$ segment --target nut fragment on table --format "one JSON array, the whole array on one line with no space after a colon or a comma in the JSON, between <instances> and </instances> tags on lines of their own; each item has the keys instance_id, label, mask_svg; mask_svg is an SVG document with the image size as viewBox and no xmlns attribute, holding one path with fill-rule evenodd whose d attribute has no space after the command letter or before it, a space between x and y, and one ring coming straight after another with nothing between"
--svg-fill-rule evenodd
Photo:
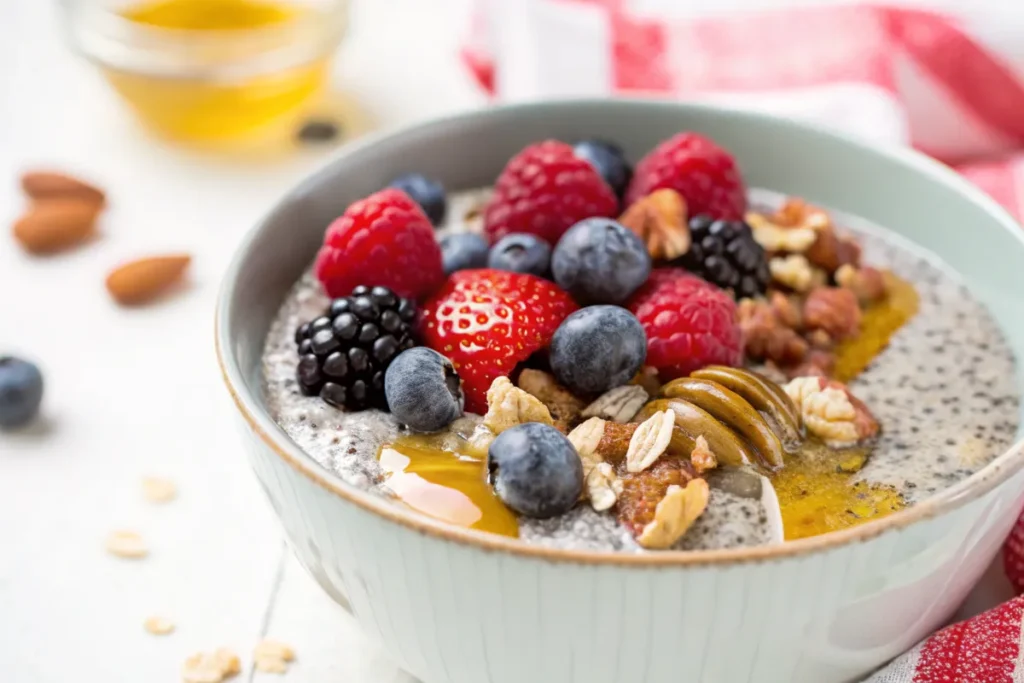
<instances>
[{"instance_id":1,"label":"nut fragment on table","mask_svg":"<svg viewBox=\"0 0 1024 683\"><path fill-rule=\"evenodd\" d=\"M801 416L808 431L818 436L831 448L844 448L856 445L877 435L880 427L865 404L851 394L847 387L841 383L821 377L797 377L785 385L784 389L800 410Z\"/></svg>"},{"instance_id":2,"label":"nut fragment on table","mask_svg":"<svg viewBox=\"0 0 1024 683\"><path fill-rule=\"evenodd\" d=\"M771 259L768 264L772 279L776 282L796 292L806 292L811 288L814 278L812 269L806 258L799 254L790 254L785 256L778 256Z\"/></svg>"},{"instance_id":3,"label":"nut fragment on table","mask_svg":"<svg viewBox=\"0 0 1024 683\"><path fill-rule=\"evenodd\" d=\"M128 530L119 530L111 533L106 540L106 549L109 553L118 557L129 559L140 559L148 556L148 548L141 535L136 532Z\"/></svg>"},{"instance_id":4,"label":"nut fragment on table","mask_svg":"<svg viewBox=\"0 0 1024 683\"><path fill-rule=\"evenodd\" d=\"M840 341L857 335L860 329L861 313L858 301L852 291L846 289L833 287L823 287L814 290L809 294L804 304L803 312L804 324L808 330L821 329L828 333L833 340Z\"/></svg>"},{"instance_id":5,"label":"nut fragment on table","mask_svg":"<svg viewBox=\"0 0 1024 683\"><path fill-rule=\"evenodd\" d=\"M259 642L254 649L253 655L254 665L256 669L262 672L280 674L287 673L288 663L293 661L295 657L293 649L286 644L276 641L265 639Z\"/></svg>"},{"instance_id":6,"label":"nut fragment on table","mask_svg":"<svg viewBox=\"0 0 1024 683\"><path fill-rule=\"evenodd\" d=\"M142 479L143 495L149 502L158 503L164 503L172 501L177 496L177 488L174 482L168 479L157 477L147 477Z\"/></svg>"},{"instance_id":7,"label":"nut fragment on table","mask_svg":"<svg viewBox=\"0 0 1024 683\"><path fill-rule=\"evenodd\" d=\"M241 669L241 664L237 655L224 647L212 653L196 653L185 660L182 671L182 683L219 683L238 674Z\"/></svg>"},{"instance_id":8,"label":"nut fragment on table","mask_svg":"<svg viewBox=\"0 0 1024 683\"><path fill-rule=\"evenodd\" d=\"M649 549L668 549L685 535L694 522L705 511L709 497L709 489L706 480L698 478L688 482L685 488L675 485L669 486L664 497L656 506L654 519L644 527L637 540L642 547Z\"/></svg>"},{"instance_id":9,"label":"nut fragment on table","mask_svg":"<svg viewBox=\"0 0 1024 683\"><path fill-rule=\"evenodd\" d=\"M554 424L549 410L539 399L527 392L513 385L507 377L498 377L493 382L487 393L488 409L482 423L496 435L516 425L531 422L539 422L550 426Z\"/></svg>"},{"instance_id":10,"label":"nut fragment on table","mask_svg":"<svg viewBox=\"0 0 1024 683\"><path fill-rule=\"evenodd\" d=\"M666 450L671 440L674 426L675 413L670 410L665 410L656 413L639 425L631 438L626 457L626 471L633 473L642 472L655 462Z\"/></svg>"},{"instance_id":11,"label":"nut fragment on table","mask_svg":"<svg viewBox=\"0 0 1024 683\"><path fill-rule=\"evenodd\" d=\"M649 399L647 391L640 385L626 385L611 389L583 409L581 413L581 417L600 417L607 420L619 423L629 423Z\"/></svg>"},{"instance_id":12,"label":"nut fragment on table","mask_svg":"<svg viewBox=\"0 0 1024 683\"><path fill-rule=\"evenodd\" d=\"M619 222L637 235L646 244L649 254L653 260L673 260L685 254L689 249L691 240L685 199L676 190L666 188L657 190L633 203L620 217Z\"/></svg>"},{"instance_id":13,"label":"nut fragment on table","mask_svg":"<svg viewBox=\"0 0 1024 683\"><path fill-rule=\"evenodd\" d=\"M146 631L154 635L170 635L175 629L175 624L169 620L165 618L157 616L153 616L146 619L143 624Z\"/></svg>"}]
</instances>

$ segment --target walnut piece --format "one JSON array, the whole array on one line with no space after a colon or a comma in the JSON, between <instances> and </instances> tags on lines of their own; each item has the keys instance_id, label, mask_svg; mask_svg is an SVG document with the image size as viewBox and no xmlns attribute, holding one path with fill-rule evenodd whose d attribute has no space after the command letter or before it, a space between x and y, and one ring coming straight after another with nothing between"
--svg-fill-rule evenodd
<instances>
[{"instance_id":1,"label":"walnut piece","mask_svg":"<svg viewBox=\"0 0 1024 683\"><path fill-rule=\"evenodd\" d=\"M575 422L580 416L584 403L558 382L551 374L535 369L524 369L520 374L518 381L519 388L534 396L546 406L555 421L563 425L567 426Z\"/></svg>"},{"instance_id":2,"label":"walnut piece","mask_svg":"<svg viewBox=\"0 0 1024 683\"><path fill-rule=\"evenodd\" d=\"M819 437L831 448L844 448L856 445L877 435L880 426L864 404L850 393L844 384L821 377L797 377L785 385L784 389L797 406L808 431Z\"/></svg>"},{"instance_id":3,"label":"walnut piece","mask_svg":"<svg viewBox=\"0 0 1024 683\"><path fill-rule=\"evenodd\" d=\"M810 263L821 268L830 274L835 272L838 268L845 264L857 265L860 259L861 251L859 244L849 237L839 236L834 229L830 228L818 233L815 241L805 253L807 258Z\"/></svg>"},{"instance_id":4,"label":"walnut piece","mask_svg":"<svg viewBox=\"0 0 1024 683\"><path fill-rule=\"evenodd\" d=\"M643 387L636 385L626 385L614 388L605 393L588 406L584 408L581 414L584 417L601 417L607 420L620 423L630 422L648 400L649 396L647 392Z\"/></svg>"},{"instance_id":5,"label":"walnut piece","mask_svg":"<svg viewBox=\"0 0 1024 683\"><path fill-rule=\"evenodd\" d=\"M607 422L599 417L592 417L573 429L567 437L579 454L583 468L584 482L584 495L590 502L592 508L597 511L607 510L614 506L622 489L622 484L611 465L605 461L600 451L600 447L606 431Z\"/></svg>"},{"instance_id":6,"label":"walnut piece","mask_svg":"<svg viewBox=\"0 0 1024 683\"><path fill-rule=\"evenodd\" d=\"M633 203L620 217L619 222L640 237L647 247L649 254L653 260L673 260L687 253L691 243L691 236L688 224L686 200L675 190L666 188L657 190Z\"/></svg>"},{"instance_id":7,"label":"walnut piece","mask_svg":"<svg viewBox=\"0 0 1024 683\"><path fill-rule=\"evenodd\" d=\"M800 254L806 252L817 239L817 234L812 228L804 227L791 227L778 224L760 214L751 212L746 215L746 221L751 227L755 240L767 251L771 253L783 253Z\"/></svg>"},{"instance_id":8,"label":"walnut piece","mask_svg":"<svg viewBox=\"0 0 1024 683\"><path fill-rule=\"evenodd\" d=\"M706 480L697 478L688 482L685 488L674 484L669 486L663 499L656 506L654 519L644 527L637 540L642 547L649 549L668 549L682 538L695 521L705 511L709 497L709 489Z\"/></svg>"},{"instance_id":9,"label":"walnut piece","mask_svg":"<svg viewBox=\"0 0 1024 683\"><path fill-rule=\"evenodd\" d=\"M628 472L635 473L642 472L655 462L666 450L671 440L674 424L675 412L670 410L666 410L656 413L639 425L631 438L626 457L626 468Z\"/></svg>"},{"instance_id":10,"label":"walnut piece","mask_svg":"<svg viewBox=\"0 0 1024 683\"><path fill-rule=\"evenodd\" d=\"M237 655L228 649L222 648L213 653L197 653L185 660L182 672L183 683L219 683L238 674L241 669L240 661Z\"/></svg>"},{"instance_id":11,"label":"walnut piece","mask_svg":"<svg viewBox=\"0 0 1024 683\"><path fill-rule=\"evenodd\" d=\"M497 435L514 426L529 422L537 422L553 426L553 420L547 407L536 397L517 387L506 377L498 377L493 382L487 393L488 409L482 422L493 434Z\"/></svg>"},{"instance_id":12,"label":"walnut piece","mask_svg":"<svg viewBox=\"0 0 1024 683\"><path fill-rule=\"evenodd\" d=\"M786 256L773 257L769 262L769 270L774 281L796 292L805 292L809 290L813 282L813 270L805 257L799 254L791 254Z\"/></svg>"},{"instance_id":13,"label":"walnut piece","mask_svg":"<svg viewBox=\"0 0 1024 683\"><path fill-rule=\"evenodd\" d=\"M880 301L887 296L887 286L882 272L874 268L863 266L859 268L849 264L844 264L838 268L835 274L836 283L841 287L851 290L862 305L868 305Z\"/></svg>"},{"instance_id":14,"label":"walnut piece","mask_svg":"<svg viewBox=\"0 0 1024 683\"><path fill-rule=\"evenodd\" d=\"M769 360L781 366L793 365L802 362L808 351L808 344L801 336L782 322L770 302L759 300L745 299L740 301L737 314L739 325L743 333L746 355L755 360Z\"/></svg>"},{"instance_id":15,"label":"walnut piece","mask_svg":"<svg viewBox=\"0 0 1024 683\"><path fill-rule=\"evenodd\" d=\"M806 328L810 330L821 329L828 333L833 340L840 341L857 335L860 329L861 313L857 299L851 290L833 287L822 287L812 291L804 302L803 317Z\"/></svg>"},{"instance_id":16,"label":"walnut piece","mask_svg":"<svg viewBox=\"0 0 1024 683\"><path fill-rule=\"evenodd\" d=\"M718 463L717 459L704 436L701 435L697 437L695 446L690 455L690 460L695 470L698 474L702 474L706 471L716 468Z\"/></svg>"}]
</instances>

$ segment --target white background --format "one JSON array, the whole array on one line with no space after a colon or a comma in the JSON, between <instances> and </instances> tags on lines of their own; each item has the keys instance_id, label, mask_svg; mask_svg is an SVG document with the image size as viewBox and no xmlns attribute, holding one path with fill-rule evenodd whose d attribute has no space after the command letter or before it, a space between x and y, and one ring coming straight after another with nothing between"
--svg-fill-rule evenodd
<instances>
[{"instance_id":1,"label":"white background","mask_svg":"<svg viewBox=\"0 0 1024 683\"><path fill-rule=\"evenodd\" d=\"M91 68L69 52L58 34L56 1L0 0L0 223L10 225L24 206L15 179L27 167L51 166L83 174L109 190L110 208L103 217L101 239L70 254L44 259L26 257L0 230L0 351L38 360L47 378L44 420L26 432L0 434L0 680L5 683L176 682L182 660L192 652L228 646L247 659L262 633L292 644L299 657L284 680L308 683L384 683L408 681L312 583L284 550L273 518L240 452L212 349L213 308L220 276L239 238L283 191L325 160L325 152L302 152L272 163L235 160L172 148L141 132ZM392 126L483 103L455 59L467 0L356 0L351 35L339 55L337 82L367 108L374 125ZM172 249L194 253L190 287L155 307L125 311L112 304L101 285L106 271L123 259ZM148 560L120 561L103 552L104 536L120 527L139 530L152 547ZM181 496L168 506L153 506L142 499L140 480L150 474L175 479ZM148 615L162 615L178 624L175 634L160 639L144 632L142 622ZM972 610L1004 595L1005 585L993 579L971 605ZM281 680L258 673L253 680Z\"/></svg>"}]
</instances>

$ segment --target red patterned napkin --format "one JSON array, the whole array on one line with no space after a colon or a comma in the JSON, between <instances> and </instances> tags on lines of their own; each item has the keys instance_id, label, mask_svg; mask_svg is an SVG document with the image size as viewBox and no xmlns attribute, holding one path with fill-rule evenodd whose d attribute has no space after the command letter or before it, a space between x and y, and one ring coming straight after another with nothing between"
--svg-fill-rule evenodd
<instances>
[{"instance_id":1,"label":"red patterned napkin","mask_svg":"<svg viewBox=\"0 0 1024 683\"><path fill-rule=\"evenodd\" d=\"M491 0L479 4L472 35L463 56L481 86L502 101L562 96L651 95L722 102L817 121L876 141L910 144L955 167L1019 218L1024 217L1024 55L1019 38L1024 32L1024 11L999 15L953 16L916 9L863 5L779 10L765 13L696 18L681 16L669 0ZM1023 595L978 616L939 631L868 679L868 683L1024 682L1024 651L1021 646L1024 599ZM1018 593L1024 593L1024 514L1005 545L1005 572Z\"/></svg>"}]
</instances>

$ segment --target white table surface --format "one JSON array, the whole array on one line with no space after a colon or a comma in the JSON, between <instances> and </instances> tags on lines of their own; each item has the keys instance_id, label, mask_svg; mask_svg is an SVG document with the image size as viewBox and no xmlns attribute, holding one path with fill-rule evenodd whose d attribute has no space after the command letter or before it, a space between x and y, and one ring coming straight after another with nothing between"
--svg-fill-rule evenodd
<instances>
[{"instance_id":1,"label":"white table surface","mask_svg":"<svg viewBox=\"0 0 1024 683\"><path fill-rule=\"evenodd\" d=\"M249 664L253 645L265 634L294 646L298 658L284 678L246 670L241 680L317 683L387 683L408 681L304 573L283 546L278 529L241 452L214 360L211 332L214 303L220 276L240 237L278 196L326 158L323 152L302 153L272 164L235 161L173 148L143 134L90 68L65 49L56 29L54 1L0 0L0 213L8 226L24 205L14 179L22 168L48 165L88 175L110 191L111 206L103 219L103 238L79 251L45 260L28 257L0 230L0 350L38 360L46 375L44 419L28 432L0 435L0 681L6 683L177 682L182 660L193 652L230 646ZM355 0L352 34L339 57L337 81L366 107L379 125L395 125L483 103L456 63L455 50L466 0ZM106 271L122 259L169 249L195 254L189 289L155 307L125 311L112 304L101 285ZM120 528L138 529L151 546L149 559L120 561L104 552L105 535ZM179 499L157 507L143 500L140 479L148 475L168 476L179 485ZM965 608L968 614L1009 595L995 570ZM153 637L141 625L150 615L162 615L178 624L173 636Z\"/></svg>"}]
</instances>

